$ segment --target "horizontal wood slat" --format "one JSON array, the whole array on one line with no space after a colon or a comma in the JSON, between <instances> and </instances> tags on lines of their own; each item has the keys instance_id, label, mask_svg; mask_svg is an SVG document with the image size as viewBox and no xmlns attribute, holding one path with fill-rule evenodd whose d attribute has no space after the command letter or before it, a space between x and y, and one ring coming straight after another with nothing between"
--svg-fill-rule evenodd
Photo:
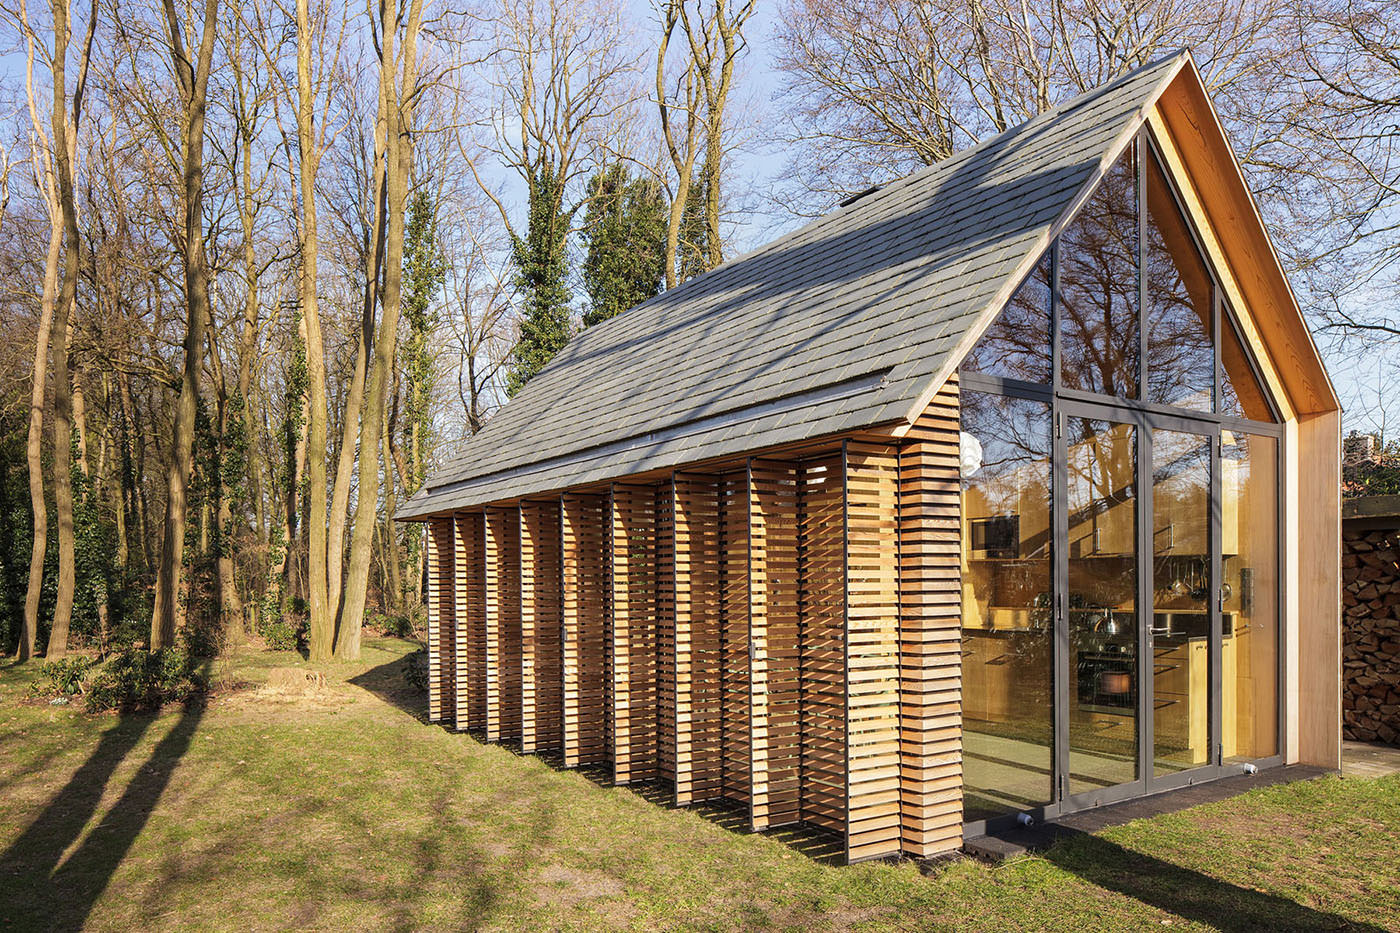
<instances>
[{"instance_id":1,"label":"horizontal wood slat","mask_svg":"<svg viewBox=\"0 0 1400 933\"><path fill-rule=\"evenodd\" d=\"M486 652L487 638L485 540L484 515L479 513L457 513L454 522L456 557L455 564L456 611L457 626L455 646L457 683L456 694L456 725L458 730L484 730L486 726L487 694L486 690L488 666Z\"/></svg>"},{"instance_id":2,"label":"horizontal wood slat","mask_svg":"<svg viewBox=\"0 0 1400 933\"><path fill-rule=\"evenodd\" d=\"M455 715L455 663L454 644L456 633L453 575L454 570L452 518L432 518L426 529L427 539L428 589L427 598L428 620L428 718L431 723L451 722Z\"/></svg>"},{"instance_id":3,"label":"horizontal wood slat","mask_svg":"<svg viewBox=\"0 0 1400 933\"><path fill-rule=\"evenodd\" d=\"M563 740L562 720L562 588L560 504L556 499L546 502L528 502L520 505L521 655L522 682L521 693L521 747L523 752L561 749Z\"/></svg>"},{"instance_id":4,"label":"horizontal wood slat","mask_svg":"<svg viewBox=\"0 0 1400 933\"><path fill-rule=\"evenodd\" d=\"M564 763L568 767L606 762L608 725L604 706L606 666L606 618L609 584L609 504L606 495L570 494L562 497L562 587L563 591L562 688Z\"/></svg>"}]
</instances>

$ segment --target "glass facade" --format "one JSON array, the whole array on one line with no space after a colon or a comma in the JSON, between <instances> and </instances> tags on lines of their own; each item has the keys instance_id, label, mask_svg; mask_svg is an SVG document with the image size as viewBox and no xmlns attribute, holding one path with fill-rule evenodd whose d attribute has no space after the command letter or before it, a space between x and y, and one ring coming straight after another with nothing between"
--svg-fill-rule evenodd
<instances>
[{"instance_id":1,"label":"glass facade","mask_svg":"<svg viewBox=\"0 0 1400 933\"><path fill-rule=\"evenodd\" d=\"M1280 544L1279 472L1281 431L1237 325L1145 134L1114 165L964 362L962 392L962 639L965 820L988 820L1047 805L1073 809L1186 781L1221 762L1259 760L1279 754Z\"/></svg>"}]
</instances>

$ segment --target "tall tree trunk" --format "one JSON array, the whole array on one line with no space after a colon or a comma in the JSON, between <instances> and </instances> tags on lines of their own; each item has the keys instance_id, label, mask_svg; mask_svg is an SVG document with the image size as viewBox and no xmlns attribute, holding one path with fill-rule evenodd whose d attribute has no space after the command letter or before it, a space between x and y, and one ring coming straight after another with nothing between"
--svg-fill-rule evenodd
<instances>
[{"instance_id":1,"label":"tall tree trunk","mask_svg":"<svg viewBox=\"0 0 1400 933\"><path fill-rule=\"evenodd\" d=\"M56 215L51 223L50 238L46 259L34 364L29 425L27 439L27 456L30 495L33 520L33 539L22 631L17 652L18 659L22 661L34 656L36 649L38 618L48 534L47 506L44 493L42 455L42 438L50 338L58 283L58 266L62 245L62 226Z\"/></svg>"},{"instance_id":2,"label":"tall tree trunk","mask_svg":"<svg viewBox=\"0 0 1400 933\"><path fill-rule=\"evenodd\" d=\"M326 370L317 291L318 246L316 184L320 153L314 122L314 98L311 80L312 52L311 20L308 0L296 0L297 50L299 181L301 200L301 262L299 286L302 312L305 323L309 388L308 458L309 508L305 525L308 538L308 578L310 618L310 655L313 660L327 660L334 651L335 619L329 601L327 502L327 449L329 410L326 389Z\"/></svg>"},{"instance_id":3,"label":"tall tree trunk","mask_svg":"<svg viewBox=\"0 0 1400 933\"><path fill-rule=\"evenodd\" d=\"M54 329L64 337L53 347L55 395L53 430L54 497L58 528L59 569L54 617L46 657L57 658L66 654L75 588L75 548L71 459L72 437L72 389L69 368L69 347L72 336L72 314L76 299L80 245L74 189L73 163L75 158L76 137L96 21L96 0L90 13L69 120L66 80L66 61L70 25L68 0L54 0L51 6L55 38L52 73L53 95L53 146L58 199L64 234L63 274L54 317Z\"/></svg>"},{"instance_id":4,"label":"tall tree trunk","mask_svg":"<svg viewBox=\"0 0 1400 933\"><path fill-rule=\"evenodd\" d=\"M167 476L167 501L151 634L151 649L173 645L176 633L178 595L180 591L187 503L186 497L192 459L199 379L205 343L205 330L210 316L208 268L203 239L203 156L206 96L215 38L217 0L205 0L203 28L197 62L191 63L185 52L180 25L173 0L163 0L172 60L178 79L185 109L182 145L184 218L183 253L187 312L183 373L173 433L174 450Z\"/></svg>"},{"instance_id":5,"label":"tall tree trunk","mask_svg":"<svg viewBox=\"0 0 1400 933\"><path fill-rule=\"evenodd\" d=\"M401 24L396 4L381 4L381 87L389 90L380 96L386 108L385 250L381 305L382 315L375 343L360 437L379 439L385 412L387 387L396 344L401 302L403 254L408 183L411 176L413 152L413 100L417 87L417 43L422 0L411 0L407 21ZM348 579L336 642L336 656L348 660L358 659L378 505L380 459L374 443L368 443L360 458L358 496L352 537ZM393 49L402 25L402 67Z\"/></svg>"}]
</instances>

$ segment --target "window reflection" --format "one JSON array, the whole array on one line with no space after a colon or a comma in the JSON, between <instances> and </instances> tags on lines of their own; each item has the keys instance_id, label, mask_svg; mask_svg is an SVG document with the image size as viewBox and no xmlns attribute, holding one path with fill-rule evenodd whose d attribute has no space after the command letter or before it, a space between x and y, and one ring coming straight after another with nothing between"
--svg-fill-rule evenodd
<instances>
[{"instance_id":1,"label":"window reflection","mask_svg":"<svg viewBox=\"0 0 1400 933\"><path fill-rule=\"evenodd\" d=\"M1277 736L1279 623L1278 528L1278 440L1270 437L1222 431L1222 554L1223 558L1222 653L1222 689L1223 755L1228 759L1248 759L1272 756L1278 752Z\"/></svg>"},{"instance_id":2,"label":"window reflection","mask_svg":"<svg viewBox=\"0 0 1400 933\"><path fill-rule=\"evenodd\" d=\"M1222 414L1259 421L1274 422L1275 418L1262 387L1256 377L1244 346L1227 311L1222 314L1221 357L1222 378L1220 410Z\"/></svg>"},{"instance_id":3,"label":"window reflection","mask_svg":"<svg viewBox=\"0 0 1400 933\"><path fill-rule=\"evenodd\" d=\"M962 364L962 370L1035 383L1047 383L1051 380L1050 291L1050 262L1048 254L1020 287Z\"/></svg>"},{"instance_id":4,"label":"window reflection","mask_svg":"<svg viewBox=\"0 0 1400 933\"><path fill-rule=\"evenodd\" d=\"M1207 411L1213 410L1214 364L1212 340L1213 307L1211 278L1200 256L1155 155L1147 159L1146 182L1147 218L1143 257L1146 292L1147 355L1147 401Z\"/></svg>"},{"instance_id":5,"label":"window reflection","mask_svg":"<svg viewBox=\"0 0 1400 933\"><path fill-rule=\"evenodd\" d=\"M1044 402L964 391L961 402L963 441L962 493L964 808L965 820L979 820L1044 804L1050 801L1053 736L1051 566L1051 407Z\"/></svg>"},{"instance_id":6,"label":"window reflection","mask_svg":"<svg viewBox=\"0 0 1400 933\"><path fill-rule=\"evenodd\" d=\"M1066 388L1137 399L1141 353L1138 320L1138 252L1135 150L1132 146L1109 171L1075 219L1058 238L1060 327L1062 332L1062 383Z\"/></svg>"}]
</instances>

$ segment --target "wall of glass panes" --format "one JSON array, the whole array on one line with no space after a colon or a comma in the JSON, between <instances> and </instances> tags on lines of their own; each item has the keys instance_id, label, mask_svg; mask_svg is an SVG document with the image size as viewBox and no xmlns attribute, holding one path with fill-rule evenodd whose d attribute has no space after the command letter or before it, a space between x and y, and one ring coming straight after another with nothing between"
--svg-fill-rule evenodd
<instances>
[{"instance_id":1,"label":"wall of glass panes","mask_svg":"<svg viewBox=\"0 0 1400 933\"><path fill-rule=\"evenodd\" d=\"M1256 760L1279 753L1279 438L1277 417L1146 133L1113 166L962 364L963 699L965 818L970 823L1053 803L1061 771L1069 794L1140 780L1143 729L1137 703L1145 670L1155 697L1149 758L1154 778L1202 766L1210 759L1210 663L1221 667L1219 744L1224 759ZM1055 762L1055 583L1059 561L1064 569L1069 684L1064 688L1068 761ZM1103 404L1108 415L1063 417L1063 451L1057 458L1054 428L1058 406ZM1212 489L1219 489L1220 531L1211 532ZM1214 662L1207 648L1214 624L1221 644ZM1064 501L1055 499L1056 470L1060 470ZM1136 657L1143 643L1152 645L1153 659ZM1150 641L1138 641L1140 627L1151 627Z\"/></svg>"}]
</instances>

